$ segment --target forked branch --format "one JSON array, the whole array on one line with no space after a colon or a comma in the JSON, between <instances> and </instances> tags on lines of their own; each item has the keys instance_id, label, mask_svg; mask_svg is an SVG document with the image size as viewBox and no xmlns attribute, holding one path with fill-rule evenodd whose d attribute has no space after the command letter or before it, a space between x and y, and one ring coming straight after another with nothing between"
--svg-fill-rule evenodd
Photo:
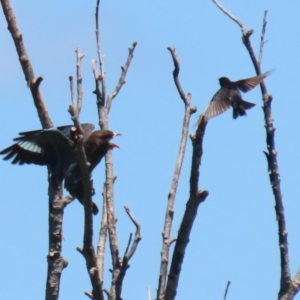
<instances>
[{"instance_id":1,"label":"forked branch","mask_svg":"<svg viewBox=\"0 0 300 300\"><path fill-rule=\"evenodd\" d=\"M268 93L266 85L264 81L260 84L263 101L263 108L266 133L266 143L267 149L265 152L269 169L269 175L271 187L274 195L276 216L278 227L279 246L281 267L280 286L278 295L278 299L283 300L291 300L299 290L300 286L299 276L300 278L300 269L293 280L291 278L289 261L287 232L283 202L281 191L279 168L277 158L277 153L275 145L275 128L273 124L273 121L271 105L273 99L272 95ZM261 62L263 54L263 47L265 43L265 35L267 20L266 22L267 11L264 12L261 40L258 59L257 59L251 44L250 37L254 30L245 30L245 26L235 18L235 20L242 29L242 40L250 56L257 75L261 75ZM212 0L229 18L231 14L226 10L216 1L216 0Z\"/></svg>"},{"instance_id":2,"label":"forked branch","mask_svg":"<svg viewBox=\"0 0 300 300\"><path fill-rule=\"evenodd\" d=\"M97 260L93 244L93 232L92 199L91 195L92 189L92 183L90 177L89 167L83 145L83 131L79 119L79 115L82 104L82 88L81 65L81 60L83 56L77 47L76 51L77 94L76 105L74 105L74 94L72 80L70 79L72 105L70 105L69 110L72 119L76 128L76 137L74 140L76 146L77 160L80 167L84 194L84 229L83 248L76 248L82 254L85 259L87 269L93 289L92 293L86 292L85 294L95 300L103 300L102 283L99 277L99 272L97 264Z\"/></svg>"},{"instance_id":3,"label":"forked branch","mask_svg":"<svg viewBox=\"0 0 300 300\"><path fill-rule=\"evenodd\" d=\"M171 47L166 48L170 51L173 60L174 66L173 77L175 85L184 104L184 113L181 139L179 147L179 151L174 172L170 190L168 195L167 206L165 216L164 227L162 235L162 242L161 259L160 266L158 287L157 292L157 299L163 299L165 293L169 260L170 247L174 239L171 238L171 230L173 218L174 210L174 205L177 188L185 153L186 145L188 137L188 131L190 119L191 115L196 112L196 108L190 106L191 93L185 94L181 86L179 79L179 73L180 69L179 60L175 53L175 48Z\"/></svg>"},{"instance_id":4,"label":"forked branch","mask_svg":"<svg viewBox=\"0 0 300 300\"><path fill-rule=\"evenodd\" d=\"M121 290L118 279L120 275L121 270L120 266L122 265L119 255L119 251L116 226L117 219L115 215L114 203L113 186L116 179L113 170L113 160L111 151L108 151L105 157L105 185L103 191L103 207L105 207L106 216L102 215L101 228L97 250L97 259L98 257L97 265L102 268L99 272L100 276L103 277L103 272L105 244L106 239L105 236L107 230L109 238L110 251L112 260L112 277L110 290L105 289L104 291L108 296L109 300L121 299ZM103 56L101 52L99 24L99 10L100 0L97 0L95 16L96 20L96 36L97 52L99 63L99 72L98 72L95 59L92 62L93 70L95 81L95 92L99 118L99 122L101 129L109 129L108 114L111 107L112 101L117 95L125 82L125 78L131 61L133 57L133 53L137 43L135 41L129 49L129 52L127 60L124 66L122 66L122 70L120 78L113 92L106 99L105 74L103 60Z\"/></svg>"}]
</instances>

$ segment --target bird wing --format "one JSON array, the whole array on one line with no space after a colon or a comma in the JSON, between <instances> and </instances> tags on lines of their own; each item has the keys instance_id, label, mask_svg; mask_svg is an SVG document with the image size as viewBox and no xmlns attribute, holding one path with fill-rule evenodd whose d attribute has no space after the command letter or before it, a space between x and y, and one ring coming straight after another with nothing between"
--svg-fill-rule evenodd
<instances>
[{"instance_id":1,"label":"bird wing","mask_svg":"<svg viewBox=\"0 0 300 300\"><path fill-rule=\"evenodd\" d=\"M46 130L37 130L25 132L21 132L19 137L15 138L16 143L6 148L0 152L0 154L6 154L4 160L12 159L13 164L32 164L42 165L55 164L59 158L60 155L66 155L66 152L71 148L73 144L60 130L54 129L48 129Z\"/></svg>"},{"instance_id":2,"label":"bird wing","mask_svg":"<svg viewBox=\"0 0 300 300\"><path fill-rule=\"evenodd\" d=\"M240 80L233 82L234 86L235 86L240 90L243 92L246 92L252 89L262 82L264 78L268 76L271 72L269 71L260 75L245 79Z\"/></svg>"},{"instance_id":3,"label":"bird wing","mask_svg":"<svg viewBox=\"0 0 300 300\"><path fill-rule=\"evenodd\" d=\"M207 120L216 116L222 113L231 107L231 103L228 97L220 97L220 89L214 96L205 110L203 114Z\"/></svg>"},{"instance_id":4,"label":"bird wing","mask_svg":"<svg viewBox=\"0 0 300 300\"><path fill-rule=\"evenodd\" d=\"M94 129L96 127L92 124L88 123L83 123L85 124L81 124L83 131L84 131L83 136L85 141L88 136L89 136ZM67 125L63 126L60 126L56 128L65 136L69 139L70 139L70 131L73 126L74 128L74 125Z\"/></svg>"}]
</instances>

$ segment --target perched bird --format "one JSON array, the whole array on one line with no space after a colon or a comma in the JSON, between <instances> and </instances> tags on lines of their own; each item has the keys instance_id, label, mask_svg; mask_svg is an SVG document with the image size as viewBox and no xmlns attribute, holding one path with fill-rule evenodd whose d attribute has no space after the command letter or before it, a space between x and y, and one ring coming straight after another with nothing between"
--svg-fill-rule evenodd
<instances>
[{"instance_id":1,"label":"perched bird","mask_svg":"<svg viewBox=\"0 0 300 300\"><path fill-rule=\"evenodd\" d=\"M219 82L221 87L215 94L209 104L204 113L205 119L209 119L218 115L222 113L232 106L233 110L233 118L235 119L239 116L246 115L246 110L252 108L256 104L243 100L240 91L245 92L249 91L262 82L262 80L270 74L270 72L266 72L261 75L249 78L236 81L231 81L227 77L223 77L219 78Z\"/></svg>"},{"instance_id":2,"label":"perched bird","mask_svg":"<svg viewBox=\"0 0 300 300\"><path fill-rule=\"evenodd\" d=\"M113 143L109 142L112 138L121 134L107 130L97 130L90 134L84 141L84 147L87 160L90 164L89 169L91 175L93 170L100 162L102 158L106 155L107 151L116 147L119 148L119 146ZM84 192L83 183L81 175L81 169L75 158L72 163L68 165L68 167L65 171L65 187L69 192L72 196L76 198L83 204L84 198ZM99 210L95 203L93 203L93 214L97 214Z\"/></svg>"},{"instance_id":3,"label":"perched bird","mask_svg":"<svg viewBox=\"0 0 300 300\"><path fill-rule=\"evenodd\" d=\"M55 173L61 180L65 177L65 185L68 191L83 204L83 190L80 167L77 163L76 148L70 134L72 125L62 126L45 130L37 130L19 133L19 137L15 138L16 143L0 151L0 154L5 155L4 160L12 159L13 164L25 164L47 165L50 167L51 173ZM86 152L87 161L90 163L90 173L99 163L108 150L119 146L108 141L119 134L108 130L97 130L93 132L94 125L90 124L82 124L83 132L83 145ZM93 202L93 213L97 214L98 210L97 206Z\"/></svg>"}]
</instances>

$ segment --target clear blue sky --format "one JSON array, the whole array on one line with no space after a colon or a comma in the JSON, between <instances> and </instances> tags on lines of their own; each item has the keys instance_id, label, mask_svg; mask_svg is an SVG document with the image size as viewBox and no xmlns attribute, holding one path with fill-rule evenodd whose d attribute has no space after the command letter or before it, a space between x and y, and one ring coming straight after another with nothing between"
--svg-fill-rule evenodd
<instances>
[{"instance_id":1,"label":"clear blue sky","mask_svg":"<svg viewBox=\"0 0 300 300\"><path fill-rule=\"evenodd\" d=\"M107 78L107 92L112 91L119 77L121 67L127 57L127 49L135 39L138 43L124 86L113 104L110 116L110 128L123 134L116 142L122 147L114 152L115 173L118 177L115 186L115 197L119 245L123 254L129 235L135 229L122 208L126 203L142 226L142 240L132 260L124 284L123 299L146 299L146 286L151 287L152 299L156 296L161 245L161 235L166 202L177 155L182 123L183 106L172 79L173 63L166 46L174 46L181 63L180 79L185 92L192 93L192 102L201 113L219 87L217 78L226 76L234 80L254 75L254 69L242 42L240 28L219 11L212 1L103 1L101 5L101 38ZM266 149L264 123L260 90L256 89L244 95L244 99L258 104L245 117L233 120L229 111L209 122L206 132L199 187L209 190L210 196L200 205L189 243L180 280L177 299L222 299L227 280L233 281L227 298L231 300L276 299L279 287L279 249L273 197L268 177L266 160L262 151ZM300 28L299 1L277 2L268 0L254 1L223 0L222 4L254 31L252 42L254 49L258 51L263 12L269 9L265 48L262 66L263 71L276 69L266 80L268 91L275 97L272 104L276 130L276 143L289 239L291 269L292 277L300 266L299 214L300 210L299 171L300 167L299 110ZM68 75L75 75L75 48L79 47L85 55L83 62L83 78L84 100L81 121L97 124L97 120L91 59L96 58L94 27L95 1L12 1L12 3L36 76L44 75L41 88L49 113L55 125L71 124L67 110L70 100ZM2 244L0 253L1 277L0 293L3 299L44 299L48 234L47 169L36 166L14 166L0 159L1 200L0 207L2 214L0 220ZM24 78L4 16L0 13L0 42L1 46L0 67L0 115L2 130L0 149L10 145L18 132L40 128L40 123ZM75 200L65 211L63 253L70 265L62 273L60 299L86 299L82 291L91 289L83 258L74 248L82 245L83 225L83 209ZM173 236L177 231L189 192L188 184L191 161L191 146L189 141L176 199ZM101 198L104 165L100 164L94 173L95 201L99 203ZM106 271L104 287L109 288L111 260L108 253L105 267ZM190 131L194 131L198 113L192 117ZM96 216L95 244L100 220Z\"/></svg>"}]
</instances>

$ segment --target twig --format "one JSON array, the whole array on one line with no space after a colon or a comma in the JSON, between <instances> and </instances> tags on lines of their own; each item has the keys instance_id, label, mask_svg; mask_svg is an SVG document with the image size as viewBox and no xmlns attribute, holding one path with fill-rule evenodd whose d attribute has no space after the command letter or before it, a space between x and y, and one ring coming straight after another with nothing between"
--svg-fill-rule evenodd
<instances>
[{"instance_id":1,"label":"twig","mask_svg":"<svg viewBox=\"0 0 300 300\"><path fill-rule=\"evenodd\" d=\"M266 134L267 151L265 152L269 168L269 175L271 186L275 200L275 209L278 226L279 246L281 266L280 289L278 295L278 299L282 299L286 300L290 299L288 291L293 290L296 294L299 290L300 286L300 281L297 279L298 273L293 281L291 280L288 249L288 235L287 231L280 183L280 177L277 159L277 152L275 146L275 128L273 125L273 119L272 115L271 104L273 97L267 91L264 81L260 84L263 101L263 109L265 122ZM265 10L264 15L260 51L259 55L260 59L257 60L251 44L250 37L254 30L246 31L242 31L243 34L242 39L245 46L249 54L257 74L257 75L261 75L261 69L260 67L263 49L266 24L266 16L267 12ZM221 10L228 15L222 8Z\"/></svg>"},{"instance_id":2,"label":"twig","mask_svg":"<svg viewBox=\"0 0 300 300\"><path fill-rule=\"evenodd\" d=\"M226 287L223 300L226 300L229 288L229 287L231 283L231 281L228 281Z\"/></svg>"},{"instance_id":3,"label":"twig","mask_svg":"<svg viewBox=\"0 0 300 300\"><path fill-rule=\"evenodd\" d=\"M100 36L99 23L99 12L100 0L97 0L95 14L95 19L96 27L95 31L96 35L96 41L97 53L99 62L99 66L100 76L94 77L98 79L96 79L96 92L98 100L97 102L98 106L98 111L100 109L99 108L105 106L106 91L105 74L103 60L103 56L101 52Z\"/></svg>"},{"instance_id":4,"label":"twig","mask_svg":"<svg viewBox=\"0 0 300 300\"><path fill-rule=\"evenodd\" d=\"M76 104L75 105L74 96L74 87L73 80L73 76L70 75L69 77L70 85L71 103L71 104L74 108Z\"/></svg>"},{"instance_id":5,"label":"twig","mask_svg":"<svg viewBox=\"0 0 300 300\"><path fill-rule=\"evenodd\" d=\"M264 12L263 22L261 38L259 53L259 55L257 63L260 65L262 60L263 52L263 50L264 44L267 42L264 40L266 28L267 23L266 19L268 11L266 9Z\"/></svg>"},{"instance_id":6,"label":"twig","mask_svg":"<svg viewBox=\"0 0 300 300\"><path fill-rule=\"evenodd\" d=\"M84 56L83 53L82 55L77 47L75 51L76 53L77 61L76 65L77 81L77 105L76 103L77 116L79 116L81 110L82 104L82 99L83 93L82 88L82 84L81 65L81 61Z\"/></svg>"},{"instance_id":7,"label":"twig","mask_svg":"<svg viewBox=\"0 0 300 300\"><path fill-rule=\"evenodd\" d=\"M126 206L124 206L126 212L129 217L135 226L136 226L135 237L130 249L127 254L127 250L125 251L125 255L123 256L122 263L120 260L120 264L116 267L119 269L119 274L116 281L116 288L115 286L116 292L116 299L118 300L122 300L121 295L123 283L126 273L126 272L129 267L129 260L131 259L135 252L137 248L138 244L141 239L140 229L141 229L140 225L134 218L131 213L129 208Z\"/></svg>"},{"instance_id":8,"label":"twig","mask_svg":"<svg viewBox=\"0 0 300 300\"><path fill-rule=\"evenodd\" d=\"M93 289L92 292L93 299L98 300L103 300L102 285L99 276L99 271L97 265L97 260L93 245L93 227L92 204L92 196L91 198L92 184L90 178L90 174L89 167L83 145L82 127L79 121L79 115L82 104L82 94L81 61L83 57L78 48L75 50L77 61L76 65L77 75L77 92L76 107L70 104L69 110L72 119L77 130L78 135L76 139L76 147L77 161L80 167L82 181L84 192L84 230L83 247L82 249L78 248L77 249L84 257L86 261L86 265L87 269Z\"/></svg>"},{"instance_id":9,"label":"twig","mask_svg":"<svg viewBox=\"0 0 300 300\"><path fill-rule=\"evenodd\" d=\"M219 8L222 11L230 18L235 22L236 22L241 29L245 31L246 31L246 28L243 23L239 20L232 14L228 11L216 0L212 0Z\"/></svg>"},{"instance_id":10,"label":"twig","mask_svg":"<svg viewBox=\"0 0 300 300\"><path fill-rule=\"evenodd\" d=\"M124 255L126 255L128 251L132 241L132 233L130 233L127 245L127 247L126 247Z\"/></svg>"},{"instance_id":11,"label":"twig","mask_svg":"<svg viewBox=\"0 0 300 300\"><path fill-rule=\"evenodd\" d=\"M141 226L135 219L131 213L129 207L125 206L124 207L126 212L129 217L135 226L136 228L135 236L133 244L131 246L130 250L125 252L127 257L128 257L128 261L131 259L135 252L137 248L138 244L142 237L141 236Z\"/></svg>"},{"instance_id":12,"label":"twig","mask_svg":"<svg viewBox=\"0 0 300 300\"><path fill-rule=\"evenodd\" d=\"M184 157L188 135L188 129L191 115L196 112L196 108L190 107L191 94L185 94L182 89L179 80L178 76L180 70L179 61L175 53L175 48L169 47L167 48L170 52L173 60L174 65L173 78L178 91L180 96L184 103L184 115L182 129L182 134L180 143L179 147L179 151L173 176L171 187L169 192L165 217L164 227L162 235L163 238L162 243L161 259L159 275L159 279L157 293L157 299L160 299L164 296L167 278L168 266L169 258L170 242L171 238L170 236L173 218L174 210L174 205L177 188Z\"/></svg>"},{"instance_id":13,"label":"twig","mask_svg":"<svg viewBox=\"0 0 300 300\"><path fill-rule=\"evenodd\" d=\"M199 169L203 152L203 140L207 123L206 118L201 117L195 135L191 136L193 148L192 163L190 179L190 194L189 199L186 205L186 209L178 232L178 236L175 245L168 278L165 295L165 300L175 299L180 274L186 248L188 244L191 230L196 217L199 204L204 201L208 195L208 191L205 190L201 191L198 189L199 173Z\"/></svg>"},{"instance_id":14,"label":"twig","mask_svg":"<svg viewBox=\"0 0 300 300\"><path fill-rule=\"evenodd\" d=\"M175 48L173 47L167 47L167 48L170 52L171 53L174 64L173 78L177 89L179 94L185 105L189 105L190 103L191 96L188 92L188 94L185 94L181 86L178 75L179 75L180 68L179 65L180 65L179 60L176 54L175 53Z\"/></svg>"},{"instance_id":15,"label":"twig","mask_svg":"<svg viewBox=\"0 0 300 300\"><path fill-rule=\"evenodd\" d=\"M119 80L116 86L114 91L107 97L106 105L107 111L107 115L109 112L111 107L111 103L114 98L116 97L120 90L123 84L125 84L125 78L132 59L135 48L137 44L136 40L135 42L133 42L132 46L128 48L129 50L129 52L125 65L121 67L122 72L121 73Z\"/></svg>"}]
</instances>

